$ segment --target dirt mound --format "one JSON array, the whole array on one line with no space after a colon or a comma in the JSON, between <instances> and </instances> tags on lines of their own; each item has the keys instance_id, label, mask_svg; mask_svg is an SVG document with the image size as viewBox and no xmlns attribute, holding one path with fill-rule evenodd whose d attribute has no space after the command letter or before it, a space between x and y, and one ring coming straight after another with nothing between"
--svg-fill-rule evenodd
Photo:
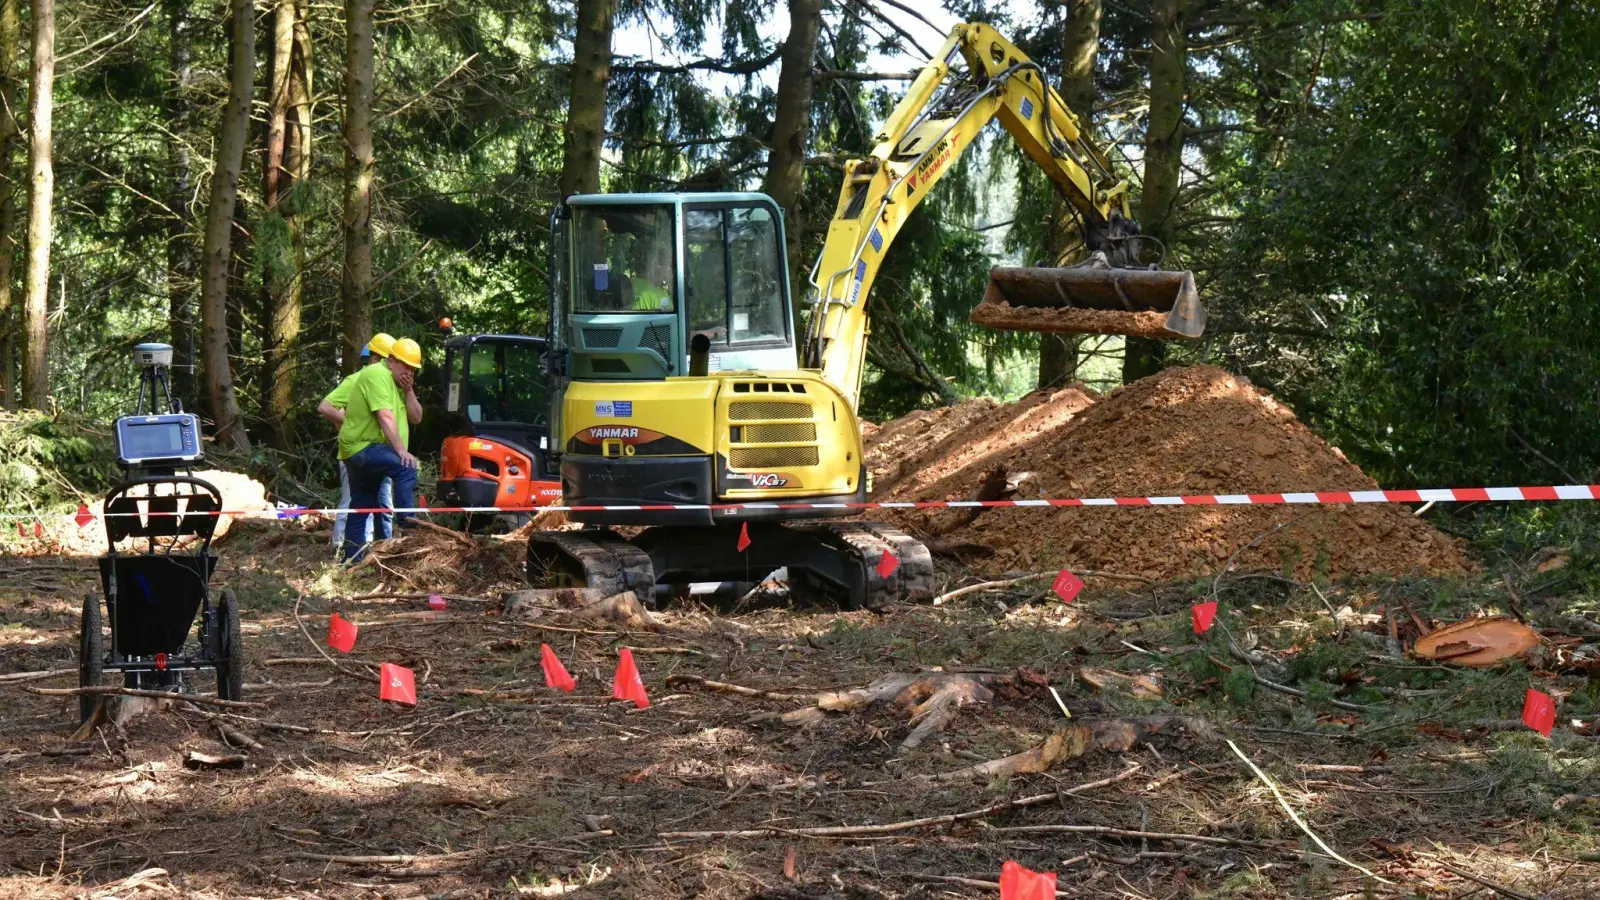
<instances>
[{"instance_id":1,"label":"dirt mound","mask_svg":"<svg viewBox=\"0 0 1600 900\"><path fill-rule=\"evenodd\" d=\"M70 518L62 516L41 517L44 533L31 552L47 552L75 556L97 556L106 552L104 520L100 517L103 512L104 498L88 503L89 510L97 518L87 526L80 528ZM223 509L229 511L257 511L273 509L273 504L267 499L265 485L247 475L219 470L201 470L194 473L195 477L211 483L221 493ZM234 517L222 516L213 538L220 539L234 526Z\"/></svg>"},{"instance_id":2,"label":"dirt mound","mask_svg":"<svg viewBox=\"0 0 1600 900\"><path fill-rule=\"evenodd\" d=\"M1096 400L1078 388L1028 396L1010 406L980 400L887 423L869 441L868 463L874 470L877 499L890 501L1336 491L1376 489L1376 483L1302 425L1288 408L1246 381L1209 366L1169 369ZM1235 569L1339 576L1370 573L1445 573L1463 570L1466 559L1456 543L1400 506L1097 507L1036 510L905 512L889 516L945 544L980 544L993 552L978 564L990 570L1047 568L1065 564L1157 578L1183 578L1215 572L1236 552Z\"/></svg>"}]
</instances>

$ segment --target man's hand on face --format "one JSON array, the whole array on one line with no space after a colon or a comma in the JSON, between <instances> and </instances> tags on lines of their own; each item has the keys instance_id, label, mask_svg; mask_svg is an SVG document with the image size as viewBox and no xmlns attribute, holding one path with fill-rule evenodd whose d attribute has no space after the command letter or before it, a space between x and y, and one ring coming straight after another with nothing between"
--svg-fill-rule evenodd
<instances>
[{"instance_id":1,"label":"man's hand on face","mask_svg":"<svg viewBox=\"0 0 1600 900\"><path fill-rule=\"evenodd\" d=\"M402 389L408 392L413 389L415 374L415 370L407 366L402 366L396 376L396 382Z\"/></svg>"}]
</instances>

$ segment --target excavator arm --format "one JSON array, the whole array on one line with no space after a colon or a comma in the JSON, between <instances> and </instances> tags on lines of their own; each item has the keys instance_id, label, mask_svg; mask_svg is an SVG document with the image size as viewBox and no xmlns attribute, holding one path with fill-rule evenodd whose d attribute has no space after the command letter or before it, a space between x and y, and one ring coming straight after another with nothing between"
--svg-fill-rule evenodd
<instances>
[{"instance_id":1,"label":"excavator arm","mask_svg":"<svg viewBox=\"0 0 1600 900\"><path fill-rule=\"evenodd\" d=\"M1072 331L1194 337L1202 330L1204 317L1189 273L1139 269L1143 241L1130 214L1127 182L1116 179L1108 159L1045 78L1041 68L987 24L957 25L888 117L869 156L846 164L844 186L821 253L810 273L813 305L803 352L804 366L816 368L853 403L859 400L869 329L866 299L891 244L918 205L995 117L1079 212L1094 265L1062 269L994 269L984 302L972 317L981 324L1016 330Z\"/></svg>"}]
</instances>

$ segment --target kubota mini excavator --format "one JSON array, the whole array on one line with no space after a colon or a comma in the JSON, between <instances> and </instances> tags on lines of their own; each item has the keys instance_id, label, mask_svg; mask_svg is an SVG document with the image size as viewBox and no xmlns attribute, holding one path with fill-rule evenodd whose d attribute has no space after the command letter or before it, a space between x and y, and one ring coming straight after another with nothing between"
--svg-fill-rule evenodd
<instances>
[{"instance_id":1,"label":"kubota mini excavator","mask_svg":"<svg viewBox=\"0 0 1600 900\"><path fill-rule=\"evenodd\" d=\"M691 581L756 581L782 566L797 600L827 594L854 608L925 598L934 586L929 551L914 538L884 524L808 521L855 515L870 489L856 409L866 356L868 291L892 241L918 204L995 117L1070 200L1081 215L1092 264L1060 269L996 269L975 320L1010 328L1193 337L1203 330L1204 314L1189 273L1143 268L1144 243L1129 213L1128 189L1032 61L989 26L957 25L888 118L869 157L846 164L844 187L812 276L810 325L797 344L789 295L782 216L772 199L760 194L573 195L552 218L551 425L565 500L586 530L531 534L527 575L536 586L581 585L653 599L657 584L680 589ZM604 526L648 526L630 538Z\"/></svg>"}]
</instances>

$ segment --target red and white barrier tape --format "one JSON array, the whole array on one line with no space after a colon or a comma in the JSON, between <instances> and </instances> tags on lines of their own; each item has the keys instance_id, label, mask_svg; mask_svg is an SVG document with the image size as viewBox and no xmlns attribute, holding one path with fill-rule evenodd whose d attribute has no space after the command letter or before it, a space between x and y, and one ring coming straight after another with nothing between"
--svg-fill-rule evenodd
<instances>
[{"instance_id":1,"label":"red and white barrier tape","mask_svg":"<svg viewBox=\"0 0 1600 900\"><path fill-rule=\"evenodd\" d=\"M97 513L81 510L76 514L42 516L30 513L0 513L0 520L74 519L82 525L101 517L209 515L285 519L299 516L374 513L503 513L708 510L716 513L749 510L860 510L883 509L1010 508L1186 506L1472 502L1600 500L1600 484L1513 487L1263 493L971 501L868 502L861 503L765 502L709 504L567 505L508 507L320 508L310 507L282 507L270 510L235 510L183 512Z\"/></svg>"}]
</instances>

